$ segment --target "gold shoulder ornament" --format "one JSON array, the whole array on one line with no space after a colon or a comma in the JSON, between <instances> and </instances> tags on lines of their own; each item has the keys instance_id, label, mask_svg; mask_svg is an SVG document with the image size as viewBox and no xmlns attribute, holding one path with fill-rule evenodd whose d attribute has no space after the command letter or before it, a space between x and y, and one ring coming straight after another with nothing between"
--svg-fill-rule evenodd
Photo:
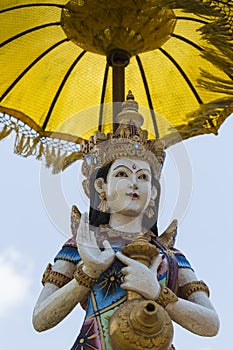
<instances>
[{"instance_id":1,"label":"gold shoulder ornament","mask_svg":"<svg viewBox=\"0 0 233 350\"><path fill-rule=\"evenodd\" d=\"M193 293L198 292L205 292L208 296L209 298L210 294L209 289L207 285L201 280L202 281L193 281L188 283L184 285L179 287L178 292L178 296L182 298L187 300Z\"/></svg>"},{"instance_id":2,"label":"gold shoulder ornament","mask_svg":"<svg viewBox=\"0 0 233 350\"><path fill-rule=\"evenodd\" d=\"M66 284L71 281L71 278L70 278L63 274L59 272L52 270L52 264L49 263L46 268L43 275L42 280L42 284L45 285L46 283L50 283L60 288L64 286Z\"/></svg>"}]
</instances>

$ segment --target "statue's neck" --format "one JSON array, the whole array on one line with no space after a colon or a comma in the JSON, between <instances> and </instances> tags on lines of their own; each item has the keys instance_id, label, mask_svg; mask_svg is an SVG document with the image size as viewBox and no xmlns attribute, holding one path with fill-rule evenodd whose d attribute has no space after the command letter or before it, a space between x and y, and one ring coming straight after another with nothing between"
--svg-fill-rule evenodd
<instances>
[{"instance_id":1,"label":"statue's neck","mask_svg":"<svg viewBox=\"0 0 233 350\"><path fill-rule=\"evenodd\" d=\"M142 232L143 228L142 227L142 221L143 215L140 215L136 217L127 216L117 213L115 213L110 215L110 219L109 224L113 229L128 233L138 233Z\"/></svg>"}]
</instances>

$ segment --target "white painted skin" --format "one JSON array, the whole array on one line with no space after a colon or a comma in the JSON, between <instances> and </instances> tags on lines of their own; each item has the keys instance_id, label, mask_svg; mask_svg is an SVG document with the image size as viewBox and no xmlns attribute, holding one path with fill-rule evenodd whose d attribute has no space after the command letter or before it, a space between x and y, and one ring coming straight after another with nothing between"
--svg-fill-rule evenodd
<instances>
[{"instance_id":1,"label":"white painted skin","mask_svg":"<svg viewBox=\"0 0 233 350\"><path fill-rule=\"evenodd\" d=\"M109 171L106 185L103 180L95 182L95 188L100 193L105 190L110 211L110 226L114 229L129 233L145 232L142 226L142 218L151 198L155 200L157 192L155 188L151 186L151 171L148 163L142 160L132 160L127 158L116 160L112 165ZM92 277L98 278L112 263L116 257L127 266L121 270L125 277L121 286L123 289L136 291L147 299L154 300L158 298L161 289L154 271L157 271L162 259L161 255L157 256L149 268L142 264L125 256L119 252L115 254L108 241L104 241L104 248L103 252L98 247L94 233L89 230L88 215L83 213L77 235L77 241L79 248L79 253L84 263L83 271ZM33 316L33 325L37 331L43 331L54 326L64 319L71 310L88 295L89 290L85 286L80 286L76 280L72 279L69 283L60 289L50 283L46 283L35 306ZM196 292L191 295L187 301L180 298L177 302L168 304L165 308L172 320L193 333L203 336L213 336L217 334L219 327L219 320L217 314L205 292ZM53 270L60 272L71 278L75 268L73 264L65 261L57 261L53 266ZM192 270L179 268L178 282L180 286L192 281L198 281L197 277Z\"/></svg>"}]
</instances>

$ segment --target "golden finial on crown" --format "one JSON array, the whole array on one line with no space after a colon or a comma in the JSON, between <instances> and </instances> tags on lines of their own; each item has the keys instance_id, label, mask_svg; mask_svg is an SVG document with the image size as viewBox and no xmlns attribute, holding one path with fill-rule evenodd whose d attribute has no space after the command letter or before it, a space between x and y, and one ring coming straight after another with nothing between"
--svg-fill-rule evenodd
<instances>
[{"instance_id":1,"label":"golden finial on crown","mask_svg":"<svg viewBox=\"0 0 233 350\"><path fill-rule=\"evenodd\" d=\"M106 134L97 131L87 140L82 141L81 146L83 157L82 173L86 178L83 183L83 186L86 193L89 197L89 180L91 175L94 170L103 166L120 158L126 158L141 159L147 161L150 165L155 176L155 177L160 178L162 168L165 156L164 145L160 139L152 139L148 140L148 134L147 130L142 130L141 127L143 125L144 119L142 115L138 112L138 103L134 100L134 96L130 90L125 101L122 105L122 111L118 114L117 119L118 126L115 132Z\"/></svg>"}]
</instances>

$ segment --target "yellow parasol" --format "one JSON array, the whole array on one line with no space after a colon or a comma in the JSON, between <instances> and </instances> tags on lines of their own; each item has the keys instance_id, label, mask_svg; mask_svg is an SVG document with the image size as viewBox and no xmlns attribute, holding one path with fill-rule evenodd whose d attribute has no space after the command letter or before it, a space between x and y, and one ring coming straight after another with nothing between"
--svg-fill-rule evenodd
<instances>
[{"instance_id":1,"label":"yellow parasol","mask_svg":"<svg viewBox=\"0 0 233 350\"><path fill-rule=\"evenodd\" d=\"M53 165L58 172L63 165L64 159L73 160L79 158L80 140L89 138L96 129L106 132L111 130L114 124L114 118L120 107L115 103L113 108L111 102L120 102L124 100L125 90L132 89L140 106L148 108L143 113L146 119L144 125L153 137L164 139L167 146L179 141L178 134L184 139L206 133L217 133L220 126L233 110L233 5L232 1L186 0L115 0L109 1L97 0L3 0L0 5L1 36L0 53L1 80L0 89L0 140L12 132L16 131L15 151L24 156L34 155L39 159L45 156L48 166ZM98 114L95 108L86 109L93 106L99 106Z\"/></svg>"}]
</instances>

